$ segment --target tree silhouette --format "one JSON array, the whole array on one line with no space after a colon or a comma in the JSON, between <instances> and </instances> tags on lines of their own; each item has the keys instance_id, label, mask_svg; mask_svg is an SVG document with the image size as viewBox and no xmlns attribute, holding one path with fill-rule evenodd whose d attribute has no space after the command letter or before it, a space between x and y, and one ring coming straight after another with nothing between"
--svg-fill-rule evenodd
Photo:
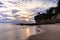
<instances>
[{"instance_id":1,"label":"tree silhouette","mask_svg":"<svg viewBox=\"0 0 60 40\"><path fill-rule=\"evenodd\" d=\"M54 10L56 9L54 7L49 8L49 10L47 9L46 13L47 13L47 17L48 17L48 19L51 19L53 15L54 16L55 15L55 11ZM54 12L53 11L54 11Z\"/></svg>"},{"instance_id":2,"label":"tree silhouette","mask_svg":"<svg viewBox=\"0 0 60 40\"><path fill-rule=\"evenodd\" d=\"M54 19L58 18L58 16L60 13L60 0L58 0L57 7L52 7L46 10L46 13L43 13L39 15L35 16L35 21L38 23L42 22L40 21L43 20L44 21L45 19L45 21L49 19L50 21L50 19ZM53 17L55 18L52 18ZM59 19L60 19L60 18L59 17ZM51 20L51 22L52 22L52 21Z\"/></svg>"},{"instance_id":3,"label":"tree silhouette","mask_svg":"<svg viewBox=\"0 0 60 40\"><path fill-rule=\"evenodd\" d=\"M58 2L57 6L60 6L60 0L58 0Z\"/></svg>"},{"instance_id":4,"label":"tree silhouette","mask_svg":"<svg viewBox=\"0 0 60 40\"><path fill-rule=\"evenodd\" d=\"M55 10L56 10L56 13L60 13L60 0L58 0L58 2L57 6Z\"/></svg>"}]
</instances>

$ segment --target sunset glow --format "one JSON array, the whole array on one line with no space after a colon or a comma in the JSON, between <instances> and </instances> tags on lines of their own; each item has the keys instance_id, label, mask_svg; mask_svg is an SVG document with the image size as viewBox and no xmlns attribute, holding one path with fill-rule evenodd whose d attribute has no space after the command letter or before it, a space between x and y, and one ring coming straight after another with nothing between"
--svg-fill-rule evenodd
<instances>
[{"instance_id":1,"label":"sunset glow","mask_svg":"<svg viewBox=\"0 0 60 40\"><path fill-rule=\"evenodd\" d=\"M30 29L28 28L26 28L26 35L27 37L30 36Z\"/></svg>"},{"instance_id":2,"label":"sunset glow","mask_svg":"<svg viewBox=\"0 0 60 40\"><path fill-rule=\"evenodd\" d=\"M27 22L28 21L28 23L32 22L33 19L35 19L33 18L37 14L38 11L46 11L46 9L50 8L50 7L55 7L55 6L58 6L56 5L57 4L57 0L51 1L51 0L48 1L48 0L32 0L30 1L30 0L0 0L1 3L3 4L0 4L0 6L3 6L0 8L0 20L3 20L4 19L5 22L5 18L7 20L7 19L10 19L11 22L12 20L16 20L16 21L18 20L18 21L23 20ZM29 21L31 21L29 22ZM33 22L34 22L34 21Z\"/></svg>"}]
</instances>

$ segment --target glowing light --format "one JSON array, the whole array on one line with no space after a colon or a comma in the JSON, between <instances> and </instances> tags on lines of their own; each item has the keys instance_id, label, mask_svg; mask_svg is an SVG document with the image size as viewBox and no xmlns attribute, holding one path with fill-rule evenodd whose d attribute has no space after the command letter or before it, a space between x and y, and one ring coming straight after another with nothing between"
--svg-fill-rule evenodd
<instances>
[{"instance_id":1,"label":"glowing light","mask_svg":"<svg viewBox=\"0 0 60 40\"><path fill-rule=\"evenodd\" d=\"M29 20L29 18L20 18L20 20L30 21Z\"/></svg>"},{"instance_id":2,"label":"glowing light","mask_svg":"<svg viewBox=\"0 0 60 40\"><path fill-rule=\"evenodd\" d=\"M44 10L45 9L49 8L49 7L56 6L56 4L55 4L53 2L52 3L49 3L49 4L47 3L48 1L46 3L45 2L46 0L42 2L42 0L33 0L30 3L29 0L25 0L22 2L22 0L0 0L2 2L5 4L3 5L4 7L3 8L0 8L0 13L2 13L3 15L8 15L8 17L2 17L2 16L0 16L0 19L5 19L5 18L11 19L11 20L16 20L17 19L17 20L33 21L31 19L33 19L33 17L31 17L37 14L32 13L32 9L34 11L35 8L39 7L40 8ZM20 10L19 12L14 14L10 11L14 9ZM13 3L9 3L8 1L14 2ZM17 14L18 16L16 16ZM33 15L31 16L31 15ZM44 2L44 3L43 3ZM44 3L45 3L45 4ZM30 10L31 10L31 11ZM38 10L37 10L38 11ZM40 10L39 10L40 11ZM30 11L30 12L29 11Z\"/></svg>"},{"instance_id":3,"label":"glowing light","mask_svg":"<svg viewBox=\"0 0 60 40\"><path fill-rule=\"evenodd\" d=\"M29 21L29 19L25 19L25 21Z\"/></svg>"},{"instance_id":4,"label":"glowing light","mask_svg":"<svg viewBox=\"0 0 60 40\"><path fill-rule=\"evenodd\" d=\"M21 11L21 12L20 16L23 17L28 17L28 12L26 11Z\"/></svg>"},{"instance_id":5,"label":"glowing light","mask_svg":"<svg viewBox=\"0 0 60 40\"><path fill-rule=\"evenodd\" d=\"M26 35L27 37L30 36L30 29L28 28L26 28Z\"/></svg>"}]
</instances>

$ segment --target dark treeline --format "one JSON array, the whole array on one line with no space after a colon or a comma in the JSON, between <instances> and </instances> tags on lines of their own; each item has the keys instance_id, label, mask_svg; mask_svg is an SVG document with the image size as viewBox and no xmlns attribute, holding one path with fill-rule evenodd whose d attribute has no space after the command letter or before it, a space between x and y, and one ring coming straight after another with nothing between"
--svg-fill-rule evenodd
<instances>
[{"instance_id":1,"label":"dark treeline","mask_svg":"<svg viewBox=\"0 0 60 40\"><path fill-rule=\"evenodd\" d=\"M52 7L46 10L46 13L39 14L41 13L39 11L37 16L35 16L34 20L35 18L36 23L41 23L42 21L42 23L46 22L44 23L51 22L52 22L52 18L54 22L55 20L56 22L59 18L60 19L58 15L60 15L60 0L58 0L58 2L57 7Z\"/></svg>"}]
</instances>

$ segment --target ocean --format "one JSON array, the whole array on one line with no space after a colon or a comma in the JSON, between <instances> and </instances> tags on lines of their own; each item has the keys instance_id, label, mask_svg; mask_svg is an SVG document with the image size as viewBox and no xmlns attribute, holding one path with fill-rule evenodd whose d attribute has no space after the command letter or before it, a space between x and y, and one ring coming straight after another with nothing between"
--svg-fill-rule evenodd
<instances>
[{"instance_id":1,"label":"ocean","mask_svg":"<svg viewBox=\"0 0 60 40\"><path fill-rule=\"evenodd\" d=\"M50 40L50 39L60 39L60 23L56 23L56 24L38 25L36 26L35 24L33 27L32 25L14 25L14 24L0 24L0 40L27 40L29 37L32 36L32 38L34 38L34 36L33 35L36 35L37 36L37 34L39 34L39 36L41 36L40 40L42 38L42 39L46 39L46 38ZM43 34L43 36L41 35L40 34ZM38 39L39 37L36 38ZM42 38L44 36L44 38ZM47 36L45 37L45 36ZM45 33L45 34L44 33Z\"/></svg>"},{"instance_id":2,"label":"ocean","mask_svg":"<svg viewBox=\"0 0 60 40\"><path fill-rule=\"evenodd\" d=\"M43 28L42 26L42 29L38 27L41 25L36 26L24 25L23 26L21 25L7 24L0 24L0 40L27 40L29 36L41 33L43 33L44 30L42 30Z\"/></svg>"}]
</instances>

